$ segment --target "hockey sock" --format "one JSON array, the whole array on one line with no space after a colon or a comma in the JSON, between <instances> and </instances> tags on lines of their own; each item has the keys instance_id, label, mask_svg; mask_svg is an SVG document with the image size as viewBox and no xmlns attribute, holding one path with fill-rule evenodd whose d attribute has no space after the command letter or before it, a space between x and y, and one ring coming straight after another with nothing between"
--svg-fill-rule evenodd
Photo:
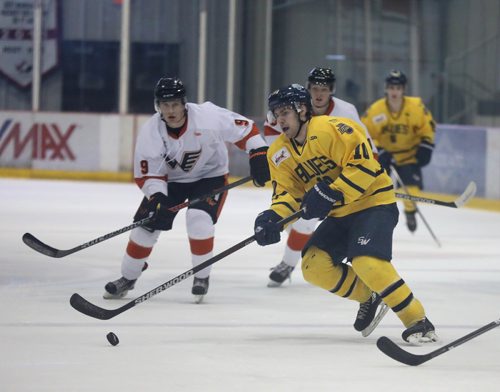
<instances>
[{"instance_id":1,"label":"hockey sock","mask_svg":"<svg viewBox=\"0 0 500 392\"><path fill-rule=\"evenodd\" d=\"M339 296L360 302L365 302L370 296L372 292L365 284L362 280L357 277L353 269L348 264L342 264L334 265L332 259L328 253L312 245L307 251L302 260L302 270L304 278L308 282L331 292Z\"/></svg>"},{"instance_id":2,"label":"hockey sock","mask_svg":"<svg viewBox=\"0 0 500 392\"><path fill-rule=\"evenodd\" d=\"M311 236L311 234L307 234L301 233L292 228L288 236L287 243L285 249L283 260L286 264L292 267L295 267L300 259L302 250L307 242Z\"/></svg>"},{"instance_id":3,"label":"hockey sock","mask_svg":"<svg viewBox=\"0 0 500 392\"><path fill-rule=\"evenodd\" d=\"M209 214L205 211L193 208L189 208L186 214L186 223L192 257L192 261L193 267L195 267L212 257L214 244L214 236L215 228L212 219ZM211 266L208 267L196 273L195 276L199 278L205 278L209 276L211 270Z\"/></svg>"},{"instance_id":4,"label":"hockey sock","mask_svg":"<svg viewBox=\"0 0 500 392\"><path fill-rule=\"evenodd\" d=\"M408 200L404 200L403 202L404 206L404 211L407 212L413 212L416 210L414 202ZM420 189L418 186L414 185L410 185L406 187L406 188L411 195L415 196L419 196L420 194Z\"/></svg>"},{"instance_id":5,"label":"hockey sock","mask_svg":"<svg viewBox=\"0 0 500 392\"><path fill-rule=\"evenodd\" d=\"M121 268L122 276L130 280L134 280L138 278L141 274L145 264L153 248L151 247L144 247L137 244L130 239L127 247L126 252L122 260L122 266Z\"/></svg>"},{"instance_id":6,"label":"hockey sock","mask_svg":"<svg viewBox=\"0 0 500 392\"><path fill-rule=\"evenodd\" d=\"M399 275L392 264L388 261L369 256L360 256L354 258L352 262L353 269L369 288L380 295L385 303L393 310L407 328L419 320L425 319L425 312L423 307L419 301L414 297L412 291Z\"/></svg>"},{"instance_id":7,"label":"hockey sock","mask_svg":"<svg viewBox=\"0 0 500 392\"><path fill-rule=\"evenodd\" d=\"M213 253L214 238L212 237L207 239L194 239L190 238L189 240L192 256L192 263L193 267L195 267L212 257ZM211 270L211 266L209 266L198 272L194 275L198 278L205 278L209 276Z\"/></svg>"}]
</instances>

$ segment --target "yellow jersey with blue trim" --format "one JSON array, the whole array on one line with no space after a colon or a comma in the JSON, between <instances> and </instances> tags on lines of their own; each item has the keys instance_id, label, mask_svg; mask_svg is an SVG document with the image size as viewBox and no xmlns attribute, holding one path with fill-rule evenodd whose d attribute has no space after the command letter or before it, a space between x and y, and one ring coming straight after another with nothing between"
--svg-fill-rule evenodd
<instances>
[{"instance_id":1,"label":"yellow jersey with blue trim","mask_svg":"<svg viewBox=\"0 0 500 392\"><path fill-rule=\"evenodd\" d=\"M345 216L375 206L389 204L396 202L392 180L382 168L374 156L363 128L353 120L341 117L317 116L311 119L307 125L307 135L302 145L282 134L272 143L267 153L273 189L271 209L281 216L285 217L298 210L304 196L317 182L324 181L341 196L330 211L329 216L338 217Z\"/></svg>"},{"instance_id":2,"label":"yellow jersey with blue trim","mask_svg":"<svg viewBox=\"0 0 500 392\"><path fill-rule=\"evenodd\" d=\"M392 113L388 105L386 98L382 98L373 103L363 115L361 119L367 128L377 147L385 150L392 154L396 165L403 165L416 163L416 153L420 143L425 142L433 145L435 137L435 123L430 112L419 97L404 96L401 110L397 113Z\"/></svg>"}]
</instances>

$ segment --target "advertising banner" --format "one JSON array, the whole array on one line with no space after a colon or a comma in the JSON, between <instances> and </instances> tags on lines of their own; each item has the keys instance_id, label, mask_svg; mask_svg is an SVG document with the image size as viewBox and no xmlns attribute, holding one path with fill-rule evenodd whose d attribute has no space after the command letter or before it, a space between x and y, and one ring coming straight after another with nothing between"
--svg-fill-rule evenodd
<instances>
[{"instance_id":1,"label":"advertising banner","mask_svg":"<svg viewBox=\"0 0 500 392\"><path fill-rule=\"evenodd\" d=\"M34 16L33 7L36 0L0 0L0 72L20 87L28 87L32 82L33 60L33 32ZM57 0L39 0L42 6L43 19L42 34L41 74L43 75L58 65L58 29Z\"/></svg>"},{"instance_id":2,"label":"advertising banner","mask_svg":"<svg viewBox=\"0 0 500 392\"><path fill-rule=\"evenodd\" d=\"M0 166L4 167L78 171L95 171L100 170L100 130L99 117L94 115L76 114L38 113L34 114L25 112L0 112Z\"/></svg>"}]
</instances>

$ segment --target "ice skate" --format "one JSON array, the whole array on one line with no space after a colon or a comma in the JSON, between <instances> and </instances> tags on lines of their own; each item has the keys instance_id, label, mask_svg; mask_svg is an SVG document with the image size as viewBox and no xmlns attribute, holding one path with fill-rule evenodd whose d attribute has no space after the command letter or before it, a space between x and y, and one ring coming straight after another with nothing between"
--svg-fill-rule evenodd
<instances>
[{"instance_id":1,"label":"ice skate","mask_svg":"<svg viewBox=\"0 0 500 392\"><path fill-rule=\"evenodd\" d=\"M407 226L410 232L415 232L417 228L416 213L416 211L412 211L412 212L405 211L406 219Z\"/></svg>"},{"instance_id":2,"label":"ice skate","mask_svg":"<svg viewBox=\"0 0 500 392\"><path fill-rule=\"evenodd\" d=\"M272 268L272 271L269 277L270 280L267 286L270 287L280 287L285 280L287 279L291 281L291 274L294 269L295 268L291 266L282 261L276 267Z\"/></svg>"},{"instance_id":3,"label":"ice skate","mask_svg":"<svg viewBox=\"0 0 500 392\"><path fill-rule=\"evenodd\" d=\"M209 277L205 278L200 278L194 277L192 289L192 293L195 297L195 303L200 303L202 302L205 295L207 294L209 286Z\"/></svg>"},{"instance_id":4,"label":"ice skate","mask_svg":"<svg viewBox=\"0 0 500 392\"><path fill-rule=\"evenodd\" d=\"M381 297L376 293L374 291L368 300L360 304L360 305L355 322L354 327L356 330L361 332L363 337L369 336L378 325L387 312L388 312L389 308L381 299Z\"/></svg>"},{"instance_id":5,"label":"ice skate","mask_svg":"<svg viewBox=\"0 0 500 392\"><path fill-rule=\"evenodd\" d=\"M435 329L432 323L426 318L419 321L415 324L407 329L402 333L402 337L405 341L410 343L414 345L421 345L427 343L437 342L439 339L435 332Z\"/></svg>"},{"instance_id":6,"label":"ice skate","mask_svg":"<svg viewBox=\"0 0 500 392\"><path fill-rule=\"evenodd\" d=\"M103 299L117 299L122 298L127 295L128 291L134 289L135 284L136 280L129 280L123 277L112 282L108 282L105 286L105 291L103 295Z\"/></svg>"}]
</instances>

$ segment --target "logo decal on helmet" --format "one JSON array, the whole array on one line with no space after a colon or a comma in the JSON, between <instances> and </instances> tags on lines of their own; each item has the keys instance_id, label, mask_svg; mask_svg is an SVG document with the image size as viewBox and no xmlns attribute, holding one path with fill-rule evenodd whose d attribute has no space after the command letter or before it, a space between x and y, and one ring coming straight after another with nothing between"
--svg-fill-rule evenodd
<instances>
[{"instance_id":1,"label":"logo decal on helmet","mask_svg":"<svg viewBox=\"0 0 500 392\"><path fill-rule=\"evenodd\" d=\"M158 102L166 101L174 99L186 99L186 90L182 82L179 78L175 77L161 77L155 86L154 93L155 101Z\"/></svg>"},{"instance_id":2,"label":"logo decal on helmet","mask_svg":"<svg viewBox=\"0 0 500 392\"><path fill-rule=\"evenodd\" d=\"M407 80L406 75L401 71L396 69L392 69L386 77L385 79L386 85L400 85L405 86L407 82Z\"/></svg>"},{"instance_id":3,"label":"logo decal on helmet","mask_svg":"<svg viewBox=\"0 0 500 392\"><path fill-rule=\"evenodd\" d=\"M268 108L270 113L274 118L274 111L281 107L290 107L299 113L302 110L300 105L305 105L308 114L312 116L312 110L311 97L308 91L300 84L293 84L283 87L271 93L268 98ZM271 123L274 121L268 121Z\"/></svg>"},{"instance_id":4,"label":"logo decal on helmet","mask_svg":"<svg viewBox=\"0 0 500 392\"><path fill-rule=\"evenodd\" d=\"M315 67L309 72L307 82L307 86L309 90L312 86L310 85L314 85L327 86L334 94L336 78L334 74L332 69L328 68Z\"/></svg>"}]
</instances>

